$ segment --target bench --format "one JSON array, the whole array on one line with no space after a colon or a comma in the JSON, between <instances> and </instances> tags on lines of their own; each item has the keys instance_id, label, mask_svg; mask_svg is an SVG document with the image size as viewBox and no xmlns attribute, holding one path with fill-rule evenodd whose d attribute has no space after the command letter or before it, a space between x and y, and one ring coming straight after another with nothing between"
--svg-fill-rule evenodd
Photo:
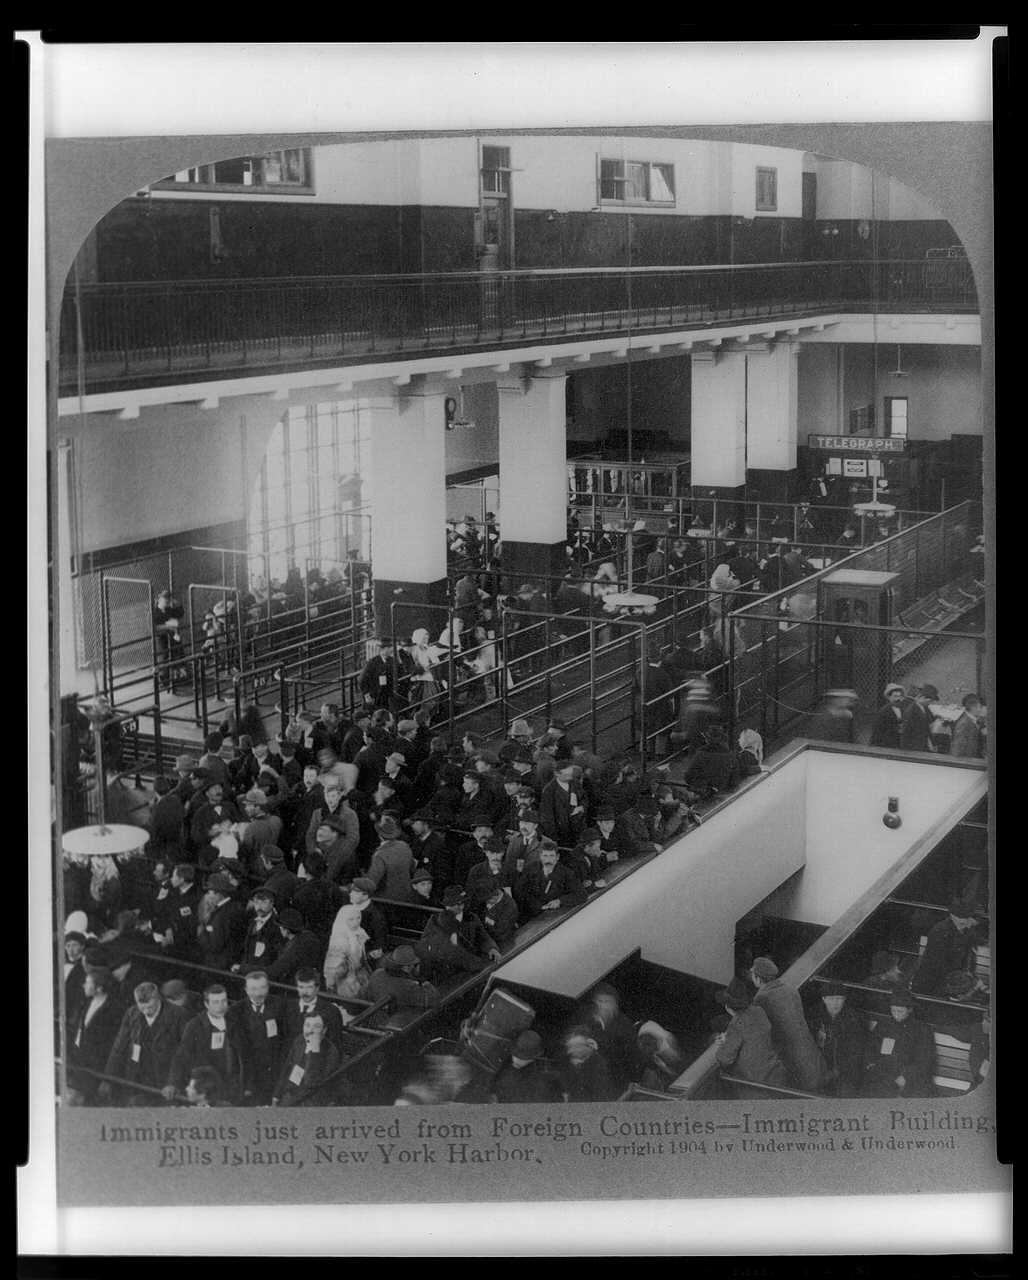
<instances>
[{"instance_id":1,"label":"bench","mask_svg":"<svg viewBox=\"0 0 1028 1280\"><path fill-rule=\"evenodd\" d=\"M898 624L913 631L935 633L940 632L983 603L985 596L985 586L970 573L963 577L933 592L897 615ZM915 652L929 639L924 633L895 638L892 647L893 664L898 663Z\"/></svg>"}]
</instances>

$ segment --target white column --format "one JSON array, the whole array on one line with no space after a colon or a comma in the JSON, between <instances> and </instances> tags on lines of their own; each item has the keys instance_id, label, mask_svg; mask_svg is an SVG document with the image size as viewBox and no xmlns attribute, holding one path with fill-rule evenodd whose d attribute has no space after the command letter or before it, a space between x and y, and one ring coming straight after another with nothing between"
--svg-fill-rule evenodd
<instances>
[{"instance_id":1,"label":"white column","mask_svg":"<svg viewBox=\"0 0 1028 1280\"><path fill-rule=\"evenodd\" d=\"M798 345L784 342L747 351L747 464L750 469L792 471L797 464L798 400Z\"/></svg>"},{"instance_id":2,"label":"white column","mask_svg":"<svg viewBox=\"0 0 1028 1280\"><path fill-rule=\"evenodd\" d=\"M432 583L446 578L445 419L445 388L441 380L417 378L401 389L387 383L376 387L372 393L358 395L358 413L370 415L372 531L372 563L375 580Z\"/></svg>"},{"instance_id":3,"label":"white column","mask_svg":"<svg viewBox=\"0 0 1028 1280\"><path fill-rule=\"evenodd\" d=\"M734 488L744 485L746 477L746 357L744 353L707 351L692 355L691 412L691 482L693 486L709 486L713 488Z\"/></svg>"},{"instance_id":4,"label":"white column","mask_svg":"<svg viewBox=\"0 0 1028 1280\"><path fill-rule=\"evenodd\" d=\"M565 371L532 370L527 380L512 374L498 380L499 427L498 434L502 543L533 543L549 545L565 541L567 526L566 433Z\"/></svg>"}]
</instances>

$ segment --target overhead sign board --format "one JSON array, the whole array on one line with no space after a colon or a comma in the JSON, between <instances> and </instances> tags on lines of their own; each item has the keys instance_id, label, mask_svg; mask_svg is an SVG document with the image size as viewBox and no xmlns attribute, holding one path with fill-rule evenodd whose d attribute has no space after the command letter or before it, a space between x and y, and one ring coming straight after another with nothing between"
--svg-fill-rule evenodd
<instances>
[{"instance_id":1,"label":"overhead sign board","mask_svg":"<svg viewBox=\"0 0 1028 1280\"><path fill-rule=\"evenodd\" d=\"M871 437L818 435L812 434L808 436L808 444L811 449L830 452L838 454L857 454L865 456L887 453L902 454L905 450L906 440L896 437Z\"/></svg>"}]
</instances>

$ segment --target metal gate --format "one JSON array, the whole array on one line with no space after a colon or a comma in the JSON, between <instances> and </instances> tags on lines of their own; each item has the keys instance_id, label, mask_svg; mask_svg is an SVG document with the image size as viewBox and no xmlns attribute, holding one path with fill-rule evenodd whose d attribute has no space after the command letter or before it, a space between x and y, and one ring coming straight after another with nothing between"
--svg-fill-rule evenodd
<instances>
[{"instance_id":1,"label":"metal gate","mask_svg":"<svg viewBox=\"0 0 1028 1280\"><path fill-rule=\"evenodd\" d=\"M101 584L102 655L103 686L112 706L129 689L142 683L149 692L153 669L157 661L153 623L151 584L149 580L105 575Z\"/></svg>"}]
</instances>

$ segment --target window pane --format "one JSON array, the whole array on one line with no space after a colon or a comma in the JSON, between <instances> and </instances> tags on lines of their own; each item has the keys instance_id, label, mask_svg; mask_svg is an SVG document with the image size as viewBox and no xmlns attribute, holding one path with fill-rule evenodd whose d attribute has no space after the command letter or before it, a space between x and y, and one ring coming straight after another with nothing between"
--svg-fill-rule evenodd
<instances>
[{"instance_id":1,"label":"window pane","mask_svg":"<svg viewBox=\"0 0 1028 1280\"><path fill-rule=\"evenodd\" d=\"M286 150L281 153L283 175L281 180L288 183L303 184L306 179L305 152L301 149L295 148Z\"/></svg>"},{"instance_id":2,"label":"window pane","mask_svg":"<svg viewBox=\"0 0 1028 1280\"><path fill-rule=\"evenodd\" d=\"M282 158L284 153L280 152L275 152L266 157L264 163L264 181L267 183L281 183L283 180L283 171Z\"/></svg>"},{"instance_id":3,"label":"window pane","mask_svg":"<svg viewBox=\"0 0 1028 1280\"><path fill-rule=\"evenodd\" d=\"M628 162L625 167L627 180L625 184L624 199L645 200L649 198L648 179L649 166L643 163L633 162Z\"/></svg>"},{"instance_id":4,"label":"window pane","mask_svg":"<svg viewBox=\"0 0 1028 1280\"><path fill-rule=\"evenodd\" d=\"M654 201L664 201L673 202L675 197L674 188L673 165L654 164L651 168L650 183L650 199Z\"/></svg>"}]
</instances>

